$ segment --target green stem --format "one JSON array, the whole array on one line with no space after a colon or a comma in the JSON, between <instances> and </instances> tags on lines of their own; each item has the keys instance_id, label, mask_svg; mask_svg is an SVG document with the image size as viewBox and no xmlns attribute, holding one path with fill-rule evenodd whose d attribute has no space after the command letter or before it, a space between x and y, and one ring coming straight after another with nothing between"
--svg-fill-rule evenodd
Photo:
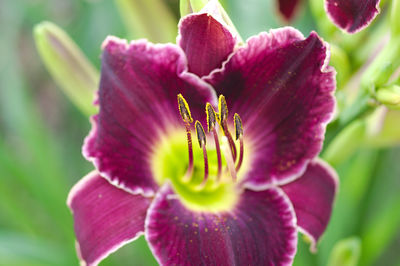
<instances>
[{"instance_id":1,"label":"green stem","mask_svg":"<svg viewBox=\"0 0 400 266\"><path fill-rule=\"evenodd\" d=\"M346 109L341 113L339 118L330 124L329 124L327 128L327 132L325 138L324 147L328 147L335 137L347 126L352 122L359 118L364 116L369 113L374 109L370 102L370 96L364 93L361 93L358 98L350 107Z\"/></svg>"}]
</instances>

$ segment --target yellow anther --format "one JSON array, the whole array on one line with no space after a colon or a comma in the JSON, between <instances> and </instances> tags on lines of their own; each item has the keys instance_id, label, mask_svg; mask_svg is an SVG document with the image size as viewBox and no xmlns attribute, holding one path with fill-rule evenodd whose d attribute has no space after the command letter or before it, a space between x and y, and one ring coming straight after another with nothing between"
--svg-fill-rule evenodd
<instances>
[{"instance_id":1,"label":"yellow anther","mask_svg":"<svg viewBox=\"0 0 400 266\"><path fill-rule=\"evenodd\" d=\"M236 112L234 115L234 121L236 140L240 139L238 138L242 136L243 136L243 129L242 122L240 117Z\"/></svg>"},{"instance_id":2,"label":"yellow anther","mask_svg":"<svg viewBox=\"0 0 400 266\"><path fill-rule=\"evenodd\" d=\"M228 116L228 109L226 101L224 96L222 95L220 95L219 98L219 106L218 104L219 112L219 118L221 126L223 125L224 121L226 121Z\"/></svg>"},{"instance_id":3,"label":"yellow anther","mask_svg":"<svg viewBox=\"0 0 400 266\"><path fill-rule=\"evenodd\" d=\"M210 132L214 129L215 125L217 122L217 117L214 109L210 103L207 103L206 106L207 122L207 126L208 132Z\"/></svg>"},{"instance_id":4,"label":"yellow anther","mask_svg":"<svg viewBox=\"0 0 400 266\"><path fill-rule=\"evenodd\" d=\"M205 144L206 146L206 137L204 129L201 123L197 120L196 119L195 125L197 136L200 148L202 148Z\"/></svg>"},{"instance_id":5,"label":"yellow anther","mask_svg":"<svg viewBox=\"0 0 400 266\"><path fill-rule=\"evenodd\" d=\"M188 123L192 123L193 121L189 107L188 103L187 102L182 95L183 94L178 94L177 96L178 102L178 106L180 114L184 122Z\"/></svg>"}]
</instances>

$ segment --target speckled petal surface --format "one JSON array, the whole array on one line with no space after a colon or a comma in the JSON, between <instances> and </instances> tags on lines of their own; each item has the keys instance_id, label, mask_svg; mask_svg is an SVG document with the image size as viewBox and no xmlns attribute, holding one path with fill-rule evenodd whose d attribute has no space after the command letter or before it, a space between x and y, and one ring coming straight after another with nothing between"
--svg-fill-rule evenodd
<instances>
[{"instance_id":1,"label":"speckled petal surface","mask_svg":"<svg viewBox=\"0 0 400 266\"><path fill-rule=\"evenodd\" d=\"M92 131L86 139L83 149L84 157L92 161L101 174L114 184L128 191L149 196L154 194L158 187L153 179L149 164L150 157L154 143L171 130L183 127L177 104L177 94L181 93L187 100L194 118L204 122L205 118L204 108L207 101L215 102L215 94L211 87L196 76L187 72L186 58L183 52L178 46L170 44L160 45L151 44L144 40L134 41L129 44L122 40L110 36L103 45L101 77L98 102L100 107L99 114L92 118Z\"/></svg>"},{"instance_id":2,"label":"speckled petal surface","mask_svg":"<svg viewBox=\"0 0 400 266\"><path fill-rule=\"evenodd\" d=\"M286 27L250 38L245 46L241 48L229 59L221 70L215 71L205 79L212 84L219 94L224 94L231 114L238 113L242 119L244 130L245 145L251 149L251 165L244 182L258 190L262 187L267 187L272 184L286 183L298 177L305 169L307 163L318 154L321 148L326 125L331 118L334 110L335 102L333 95L335 87L335 71L327 65L329 58L329 47L313 32L305 39L300 32L290 27Z\"/></svg>"},{"instance_id":3,"label":"speckled petal surface","mask_svg":"<svg viewBox=\"0 0 400 266\"><path fill-rule=\"evenodd\" d=\"M189 210L182 205L180 201L166 184L161 190L151 205L146 221L145 236L156 258L161 265L291 265L296 250L297 240L296 221L292 206L282 191L278 189L270 189L258 192L248 190L244 191L234 209L228 212L215 213L195 212Z\"/></svg>"},{"instance_id":4,"label":"speckled petal surface","mask_svg":"<svg viewBox=\"0 0 400 266\"><path fill-rule=\"evenodd\" d=\"M214 6L216 2L211 0L208 5L199 13L195 13L182 18L179 24L179 34L177 43L181 46L187 56L189 71L201 77L202 76L206 75L214 69L221 67L222 64L232 52L236 42L235 38L226 26L215 17L213 15L217 16L218 12L212 12L218 9Z\"/></svg>"},{"instance_id":5,"label":"speckled petal surface","mask_svg":"<svg viewBox=\"0 0 400 266\"><path fill-rule=\"evenodd\" d=\"M325 7L328 15L335 24L342 29L349 33L355 33L359 31L368 26L370 22L374 19L379 12L379 0L325 0Z\"/></svg>"},{"instance_id":6,"label":"speckled petal surface","mask_svg":"<svg viewBox=\"0 0 400 266\"><path fill-rule=\"evenodd\" d=\"M313 160L308 166L306 171L301 177L290 183L281 187L291 200L295 210L297 218L297 222L301 232L302 232L308 236L312 242L311 245L311 250L316 252L316 244L328 225L332 211L334 201L338 188L338 184L339 180L334 169L321 160Z\"/></svg>"},{"instance_id":7,"label":"speckled petal surface","mask_svg":"<svg viewBox=\"0 0 400 266\"><path fill-rule=\"evenodd\" d=\"M96 172L92 172L75 185L70 192L67 203L73 214L75 232L77 239L77 249L80 259L87 265L96 265L103 259L123 245L134 240L142 234L144 230L144 223L147 209L150 204L151 200L140 195L133 195L114 186Z\"/></svg>"}]
</instances>

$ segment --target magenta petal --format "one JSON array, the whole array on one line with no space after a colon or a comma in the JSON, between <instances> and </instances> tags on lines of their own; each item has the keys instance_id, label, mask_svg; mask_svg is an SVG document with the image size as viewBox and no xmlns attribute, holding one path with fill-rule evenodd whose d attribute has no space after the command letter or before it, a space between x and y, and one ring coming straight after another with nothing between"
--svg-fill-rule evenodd
<instances>
[{"instance_id":1,"label":"magenta petal","mask_svg":"<svg viewBox=\"0 0 400 266\"><path fill-rule=\"evenodd\" d=\"M232 211L219 213L193 212L184 207L180 201L173 193L167 184L157 195L150 208L146 220L145 236L156 258L161 265L291 265L296 251L297 239L296 221L292 206L282 191L274 188L258 192L246 190L241 194L239 202Z\"/></svg>"},{"instance_id":2,"label":"magenta petal","mask_svg":"<svg viewBox=\"0 0 400 266\"><path fill-rule=\"evenodd\" d=\"M258 35L248 40L247 45L237 51L229 60L220 71L215 72L207 79L216 89L218 94L224 94L232 113L238 113L242 119L246 143L251 146L251 166L247 176L247 182L256 187L273 183L286 183L300 174L305 170L306 163L317 155L321 148L326 125L331 118L335 104L333 93L335 86L335 71L326 65L329 57L329 52L326 44L313 32L306 40L297 30L287 27Z\"/></svg>"},{"instance_id":3,"label":"magenta petal","mask_svg":"<svg viewBox=\"0 0 400 266\"><path fill-rule=\"evenodd\" d=\"M376 16L379 12L379 0L324 0L326 1L325 5L328 15L331 19L336 25L349 33L355 33L361 30L367 26Z\"/></svg>"},{"instance_id":4,"label":"magenta petal","mask_svg":"<svg viewBox=\"0 0 400 266\"><path fill-rule=\"evenodd\" d=\"M188 102L194 118L205 122L205 114L204 110L206 101L215 102L215 94L210 86L194 75L187 72L186 60L183 51L177 46L171 44L163 45L155 45L142 40L133 42L129 44L112 36L106 40L103 47L101 78L100 82L99 97L100 113L93 118L93 128L86 140L83 150L85 157L93 162L102 175L115 184L134 193L141 193L145 195L154 195L157 185L153 179L149 164L151 154L154 143L169 130L182 126L182 120L179 113L176 94L181 93Z\"/></svg>"},{"instance_id":5,"label":"magenta petal","mask_svg":"<svg viewBox=\"0 0 400 266\"><path fill-rule=\"evenodd\" d=\"M236 41L231 32L211 14L202 12L189 15L182 19L179 25L180 36L178 38L178 43L185 52L188 60L189 71L201 77L208 74L214 69L220 67L222 64L232 52L235 45ZM216 1L211 1L207 6L214 5ZM207 8L202 11L207 11Z\"/></svg>"},{"instance_id":6,"label":"magenta petal","mask_svg":"<svg viewBox=\"0 0 400 266\"><path fill-rule=\"evenodd\" d=\"M315 160L309 164L305 173L298 179L281 187L291 200L295 210L297 218L297 223L301 231L307 235L312 241L311 250L316 251L316 243L325 230L329 221L332 212L332 208L337 190L339 180L336 173L331 167L321 160Z\"/></svg>"},{"instance_id":7,"label":"magenta petal","mask_svg":"<svg viewBox=\"0 0 400 266\"><path fill-rule=\"evenodd\" d=\"M297 9L301 1L299 0L279 0L278 3L280 12L286 20L291 20L295 16L295 12Z\"/></svg>"},{"instance_id":8,"label":"magenta petal","mask_svg":"<svg viewBox=\"0 0 400 266\"><path fill-rule=\"evenodd\" d=\"M103 259L123 245L134 240L142 234L144 230L144 222L147 210L151 200L140 195L133 195L114 186L96 172L92 172L85 177L74 186L70 192L67 203L73 214L74 218L74 226L78 244L77 247L80 258L88 265L96 265Z\"/></svg>"}]
</instances>

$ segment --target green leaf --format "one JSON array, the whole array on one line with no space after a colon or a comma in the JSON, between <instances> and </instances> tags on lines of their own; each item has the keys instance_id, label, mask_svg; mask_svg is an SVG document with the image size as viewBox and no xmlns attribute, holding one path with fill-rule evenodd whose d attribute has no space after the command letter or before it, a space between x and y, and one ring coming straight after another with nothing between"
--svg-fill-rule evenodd
<instances>
[{"instance_id":1,"label":"green leaf","mask_svg":"<svg viewBox=\"0 0 400 266\"><path fill-rule=\"evenodd\" d=\"M17 266L33 266L58 265L62 266L73 265L78 261L74 258L61 247L54 243L43 241L16 233L7 231L0 231L0 259L1 257L0 265Z\"/></svg>"}]
</instances>

